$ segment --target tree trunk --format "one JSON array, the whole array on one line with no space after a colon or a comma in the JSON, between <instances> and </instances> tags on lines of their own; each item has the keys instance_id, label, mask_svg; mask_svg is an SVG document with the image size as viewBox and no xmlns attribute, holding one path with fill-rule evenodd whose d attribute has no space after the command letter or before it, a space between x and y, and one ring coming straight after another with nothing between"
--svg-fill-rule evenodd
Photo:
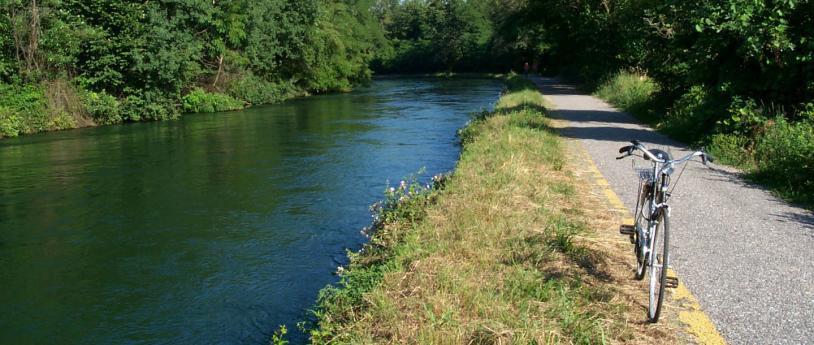
<instances>
[{"instance_id":1,"label":"tree trunk","mask_svg":"<svg viewBox=\"0 0 814 345\"><path fill-rule=\"evenodd\" d=\"M216 87L223 69L223 54L220 54L218 58L218 69L216 75L212 84L213 87Z\"/></svg>"},{"instance_id":2,"label":"tree trunk","mask_svg":"<svg viewBox=\"0 0 814 345\"><path fill-rule=\"evenodd\" d=\"M40 26L40 17L38 5L36 0L31 0L31 7L30 29L29 40L29 45L27 51L26 63L28 68L28 72L37 71L39 70L39 65L37 60L39 39L41 27Z\"/></svg>"}]
</instances>

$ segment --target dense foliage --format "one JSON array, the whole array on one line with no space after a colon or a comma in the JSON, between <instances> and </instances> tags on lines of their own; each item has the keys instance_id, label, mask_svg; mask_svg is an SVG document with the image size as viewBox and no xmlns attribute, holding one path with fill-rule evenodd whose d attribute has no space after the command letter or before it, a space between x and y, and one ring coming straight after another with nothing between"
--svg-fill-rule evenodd
<instances>
[{"instance_id":1,"label":"dense foliage","mask_svg":"<svg viewBox=\"0 0 814 345\"><path fill-rule=\"evenodd\" d=\"M383 0L378 2L374 11L378 16L389 43L389 48L377 54L374 69L384 72L422 72L481 71L491 66L491 39L493 35L494 25L490 15L496 10L495 3L488 0Z\"/></svg>"},{"instance_id":2,"label":"dense foliage","mask_svg":"<svg viewBox=\"0 0 814 345\"><path fill-rule=\"evenodd\" d=\"M769 184L780 186L781 194L809 196L795 199L814 205L814 149L807 142L814 132L814 2L806 0L761 1L729 0L680 1L672 0L382 0L374 8L391 46L377 55L373 68L387 72L448 72L523 69L527 62L531 68L577 80L590 88L598 87L599 95L645 119L678 139L700 146L706 146L728 163L744 167Z\"/></svg>"},{"instance_id":3,"label":"dense foliage","mask_svg":"<svg viewBox=\"0 0 814 345\"><path fill-rule=\"evenodd\" d=\"M77 126L170 118L182 111L233 109L242 104L274 102L304 92L347 90L353 84L370 78L368 63L383 38L371 11L372 3L365 0L266 0L262 1L216 0L103 1L99 0L1 0L0 5L0 95L0 136Z\"/></svg>"}]
</instances>

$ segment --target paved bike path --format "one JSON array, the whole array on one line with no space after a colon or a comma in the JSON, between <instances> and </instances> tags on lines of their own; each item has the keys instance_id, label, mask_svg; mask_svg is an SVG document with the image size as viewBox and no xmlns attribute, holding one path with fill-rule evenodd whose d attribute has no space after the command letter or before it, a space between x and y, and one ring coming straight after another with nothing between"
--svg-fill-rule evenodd
<instances>
[{"instance_id":1,"label":"paved bike path","mask_svg":"<svg viewBox=\"0 0 814 345\"><path fill-rule=\"evenodd\" d=\"M786 204L767 191L740 178L736 170L713 164L709 167L690 163L679 181L671 199L671 264L684 284L695 294L721 334L731 344L814 344L814 219L812 212ZM628 114L618 111L597 98L582 94L573 87L550 78L532 78L555 108L554 116L568 121L568 126L561 131L562 136L579 139L611 186L630 210L634 208L637 180L630 159L616 160L618 149L633 139L641 140L648 148L661 148L678 158L689 152L684 145L668 138L641 124ZM674 184L680 171L679 167L673 177ZM643 166L646 162L639 160L636 165Z\"/></svg>"}]
</instances>

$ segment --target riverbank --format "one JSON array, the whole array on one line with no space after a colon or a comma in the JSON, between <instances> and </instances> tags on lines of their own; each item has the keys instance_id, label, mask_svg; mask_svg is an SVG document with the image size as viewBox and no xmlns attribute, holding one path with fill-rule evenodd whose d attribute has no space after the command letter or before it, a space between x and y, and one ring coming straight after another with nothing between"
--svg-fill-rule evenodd
<instances>
[{"instance_id":1,"label":"riverbank","mask_svg":"<svg viewBox=\"0 0 814 345\"><path fill-rule=\"evenodd\" d=\"M0 138L52 131L136 122L174 119L186 114L240 110L256 105L279 103L290 99L310 95L306 90L291 83L275 83L258 80L236 80L229 89L221 92L195 88L177 99L152 100L146 95L130 95L124 98L118 98L103 92L88 91L70 82L62 80L23 85L0 84Z\"/></svg>"},{"instance_id":2,"label":"riverbank","mask_svg":"<svg viewBox=\"0 0 814 345\"><path fill-rule=\"evenodd\" d=\"M194 88L177 100L155 103L133 95L120 99L103 92L92 92L66 81L45 82L35 85L14 85L0 84L0 139L35 133L136 122L175 119L183 115L241 110L257 105L277 104L296 98L311 96L313 92L294 83L270 82L253 77L233 80L226 89L219 91ZM376 78L384 79L420 77L446 79L488 79L503 78L502 74L484 73L438 73L428 74L383 75ZM348 92L352 89L336 89L331 92ZM364 80L360 85L370 83Z\"/></svg>"},{"instance_id":3,"label":"riverbank","mask_svg":"<svg viewBox=\"0 0 814 345\"><path fill-rule=\"evenodd\" d=\"M431 190L419 193L416 185L394 188L385 199L391 202L377 214L382 222L362 252L351 255L351 265L340 270L341 282L322 291L315 313L317 321L310 335L313 343L504 343L589 343L616 342L670 343L676 341L670 320L653 327L643 323L644 288L632 282L624 244L611 229L620 224L575 165L571 151L551 127L551 120L546 118L543 97L532 84L517 76L507 79L508 89L492 112L484 112L460 132L464 148L455 173Z\"/></svg>"},{"instance_id":4,"label":"riverbank","mask_svg":"<svg viewBox=\"0 0 814 345\"><path fill-rule=\"evenodd\" d=\"M30 1L0 4L0 32L9 39L0 44L0 138L38 132L130 122L171 119L183 113L242 109L248 104L271 104L303 92L318 93L349 90L358 83L368 81L372 73L369 67L375 51L386 42L368 3L350 4L340 1L326 1L295 6L283 6L278 2L248 3L210 3L180 4L165 1L145 2L125 5Z\"/></svg>"}]
</instances>

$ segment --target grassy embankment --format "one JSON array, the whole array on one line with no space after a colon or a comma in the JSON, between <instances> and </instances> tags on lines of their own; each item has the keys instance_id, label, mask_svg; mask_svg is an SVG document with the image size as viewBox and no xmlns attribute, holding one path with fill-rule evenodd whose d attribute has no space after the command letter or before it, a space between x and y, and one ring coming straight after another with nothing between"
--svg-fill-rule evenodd
<instances>
[{"instance_id":1,"label":"grassy embankment","mask_svg":"<svg viewBox=\"0 0 814 345\"><path fill-rule=\"evenodd\" d=\"M509 92L501 97L494 112L481 114L461 132L463 152L455 172L428 189L409 182L387 192L384 202L377 208L372 238L360 253L351 254L351 266L341 271L341 283L322 290L315 313L317 323L311 333L312 343L373 343L518 344L636 342L663 343L675 340L666 325L643 326L644 287L631 285L631 266L619 263L630 257L611 242L628 249L611 228L618 226L615 219L600 226L600 219L608 220L610 212L573 171L565 145L548 124L541 94L523 78L508 78Z\"/></svg>"},{"instance_id":2,"label":"grassy embankment","mask_svg":"<svg viewBox=\"0 0 814 345\"><path fill-rule=\"evenodd\" d=\"M814 208L814 108L807 114L796 114L797 121L789 122L781 109L770 106L760 106L752 102L735 100L726 106L725 102L717 101L700 88L693 88L673 104L666 106L657 98L659 86L648 77L628 72L619 72L600 85L595 94L672 137L695 146L704 146L711 153L719 158L722 163L735 166L743 170L747 178L768 187L785 199L799 203L809 208ZM710 125L709 118L721 118L721 113L726 114L724 122ZM734 123L746 123L736 127Z\"/></svg>"}]
</instances>

